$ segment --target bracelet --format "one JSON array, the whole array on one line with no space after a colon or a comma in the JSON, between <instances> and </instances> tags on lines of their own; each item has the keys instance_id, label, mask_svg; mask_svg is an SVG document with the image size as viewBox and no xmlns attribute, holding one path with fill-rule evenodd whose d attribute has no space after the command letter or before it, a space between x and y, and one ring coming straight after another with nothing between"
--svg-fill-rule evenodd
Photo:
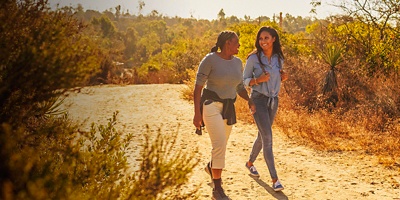
<instances>
[{"instance_id":1,"label":"bracelet","mask_svg":"<svg viewBox=\"0 0 400 200\"><path fill-rule=\"evenodd\" d=\"M254 77L255 85L258 85L257 80L257 78L255 78Z\"/></svg>"}]
</instances>

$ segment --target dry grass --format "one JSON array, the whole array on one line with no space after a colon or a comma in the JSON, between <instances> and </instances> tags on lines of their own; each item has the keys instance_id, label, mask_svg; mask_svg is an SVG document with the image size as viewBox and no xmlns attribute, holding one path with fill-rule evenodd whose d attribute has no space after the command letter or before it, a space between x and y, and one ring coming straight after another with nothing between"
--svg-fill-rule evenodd
<instances>
[{"instance_id":1,"label":"dry grass","mask_svg":"<svg viewBox=\"0 0 400 200\"><path fill-rule=\"evenodd\" d=\"M292 81L285 82L280 94L279 108L274 125L290 138L300 143L318 150L327 151L356 151L360 153L377 156L382 164L389 167L394 167L400 170L400 99L400 89L398 85L396 75L383 75L371 77L366 77L356 69L351 68L356 64L347 63L346 69L340 69L338 74L339 92L339 101L336 107L324 105L320 97L322 79L325 71L318 70L320 63L314 61L300 65L293 63L297 61L288 61L292 66L289 72ZM236 104L238 118L243 121L252 123L253 119L248 110L247 103L239 98Z\"/></svg>"},{"instance_id":2,"label":"dry grass","mask_svg":"<svg viewBox=\"0 0 400 200\"><path fill-rule=\"evenodd\" d=\"M361 116L359 110L355 109L347 112L343 114L339 111L330 112L326 110L322 110L310 112L305 108L299 106L295 107L289 106L291 99L285 99L285 97L280 97L280 105L277 116L273 125L278 128L290 138L301 144L311 147L318 150L327 151L357 151L361 153L378 156L382 164L392 167L399 166L399 160L395 160L400 156L400 129L399 120L384 123L388 126L385 131L379 131L375 130L384 120L382 116L378 114L373 117L369 117ZM253 117L249 114L246 101L240 99L236 104L239 119L246 122L253 122Z\"/></svg>"},{"instance_id":3,"label":"dry grass","mask_svg":"<svg viewBox=\"0 0 400 200\"><path fill-rule=\"evenodd\" d=\"M397 75L377 75L373 77L365 76L357 67L357 63L345 63L345 67L338 68L338 82L339 100L335 108L325 104L321 98L323 78L328 69L321 70L321 63L311 59L313 61L287 60L290 81L285 82L281 91L278 111L274 125L290 138L309 147L324 151L356 151L360 153L377 156L383 165L400 169L400 99ZM250 113L246 101L238 97L235 105L238 119L248 123L255 123ZM194 78L186 82L188 87L184 94L186 99L192 99Z\"/></svg>"},{"instance_id":4,"label":"dry grass","mask_svg":"<svg viewBox=\"0 0 400 200\"><path fill-rule=\"evenodd\" d=\"M400 156L400 112L399 108L400 98L399 96L400 90L398 86L396 75L387 75L365 76L357 67L357 63L346 63L338 72L339 101L336 107L326 107L326 105L319 105L318 96L321 91L315 90L315 84L309 87L296 83L309 78L307 77L316 77L306 72L319 67L317 63L306 63L290 73L295 80L293 82L285 83L285 87L292 87L299 88L299 90L291 90L290 96L284 89L280 95L280 106L275 124L289 137L319 150L334 151L359 151L363 153L377 156L382 160L382 164L389 166L400 166L400 162L395 160ZM297 101L305 98L304 93L309 95L308 100L302 101Z\"/></svg>"}]
</instances>

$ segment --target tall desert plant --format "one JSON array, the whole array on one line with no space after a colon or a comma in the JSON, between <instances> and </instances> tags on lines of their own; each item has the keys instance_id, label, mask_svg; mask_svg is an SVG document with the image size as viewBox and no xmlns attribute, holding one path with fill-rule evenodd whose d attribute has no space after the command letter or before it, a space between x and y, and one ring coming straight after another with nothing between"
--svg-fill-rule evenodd
<instances>
[{"instance_id":1,"label":"tall desert plant","mask_svg":"<svg viewBox=\"0 0 400 200\"><path fill-rule=\"evenodd\" d=\"M323 82L322 89L322 93L325 98L325 102L329 104L331 104L335 106L338 100L338 87L336 71L337 71L337 66L344 61L343 57L342 56L342 48L334 45L329 45L322 54L321 56L324 61L330 66L330 68L325 77Z\"/></svg>"}]
</instances>

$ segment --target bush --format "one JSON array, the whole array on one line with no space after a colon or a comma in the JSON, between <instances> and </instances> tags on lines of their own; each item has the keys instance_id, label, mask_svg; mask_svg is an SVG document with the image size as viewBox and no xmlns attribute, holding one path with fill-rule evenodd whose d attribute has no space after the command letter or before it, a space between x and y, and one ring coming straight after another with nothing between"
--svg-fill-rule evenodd
<instances>
[{"instance_id":1,"label":"bush","mask_svg":"<svg viewBox=\"0 0 400 200\"><path fill-rule=\"evenodd\" d=\"M159 131L155 139L148 131L141 155L140 171L129 176L129 169L132 164L127 162L127 154L132 143L133 134L125 134L114 129L117 114L116 112L106 125L98 125L92 124L90 131L86 132L79 131L78 127L70 123L66 114L59 118L53 117L40 121L40 125L33 133L28 133L21 130L13 131L10 126L2 124L0 143L2 147L1 157L2 161L2 173L8 173L9 178L2 181L0 197L5 200L12 199L153 199L160 198L179 199L194 198L196 190L183 192L178 189L187 182L189 176L197 162L192 152L177 151L173 150L177 134L165 136Z\"/></svg>"},{"instance_id":2,"label":"bush","mask_svg":"<svg viewBox=\"0 0 400 200\"><path fill-rule=\"evenodd\" d=\"M64 94L71 90L77 90L88 83L92 74L96 74L101 66L106 68L108 58L102 63L100 51L91 37L82 33L82 25L66 12L61 10L51 11L46 0L27 0L23 1L7 0L0 2L0 45L0 105L0 199L129 199L137 198L134 191L152 191L153 195L178 188L185 182L195 164L190 153L182 152L175 154L167 151L171 157L165 156L161 150L169 150L164 142L159 143L161 136L157 137L156 143L146 143L153 150L160 149L159 153L149 155L146 148L143 153L153 168L140 171L134 176L128 174L129 165L126 156L133 134L126 135L114 129L117 114L114 114L107 125L97 125L93 124L89 132L83 132L69 120L67 115L57 116L63 111L58 109ZM135 185L132 181L139 182L145 176L141 173L159 169L156 180L145 180L154 183L167 183L158 185L156 193L149 185ZM176 193L165 194L165 196L184 196ZM171 164L172 160L183 165L177 166ZM174 137L169 140L175 141Z\"/></svg>"},{"instance_id":3,"label":"bush","mask_svg":"<svg viewBox=\"0 0 400 200\"><path fill-rule=\"evenodd\" d=\"M87 84L91 73L96 73L100 65L98 57L99 51L89 37L82 35L82 25L61 10L51 11L45 0L33 1L28 0L24 1L8 0L0 2L0 19L1 23L0 32L0 44L2 44L2 48L0 48L0 58L1 62L0 67L0 123L5 122L13 124L26 121L31 117L37 115L41 115L37 111L42 103L52 98L57 97L64 93L71 88Z\"/></svg>"},{"instance_id":4,"label":"bush","mask_svg":"<svg viewBox=\"0 0 400 200\"><path fill-rule=\"evenodd\" d=\"M196 193L198 188L191 191L183 191L182 187L187 181L190 174L199 161L196 157L195 152L185 152L180 149L174 151L177 133L170 136L163 135L159 129L157 136L153 139L150 138L150 130L145 135L145 142L141 156L140 170L136 172L133 178L133 188L129 193L128 199L192 199L196 198Z\"/></svg>"}]
</instances>

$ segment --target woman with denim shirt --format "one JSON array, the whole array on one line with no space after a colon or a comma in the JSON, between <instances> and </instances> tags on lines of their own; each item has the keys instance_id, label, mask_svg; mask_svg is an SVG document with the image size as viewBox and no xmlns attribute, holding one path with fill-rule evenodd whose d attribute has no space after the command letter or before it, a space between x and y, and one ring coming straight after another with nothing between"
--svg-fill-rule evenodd
<instances>
[{"instance_id":1,"label":"woman with denim shirt","mask_svg":"<svg viewBox=\"0 0 400 200\"><path fill-rule=\"evenodd\" d=\"M251 96L256 108L253 116L258 128L258 135L254 143L249 157L249 161L245 164L246 168L250 171L250 175L259 177L259 174L253 164L262 148L263 150L263 154L273 183L272 187L276 192L284 189L278 178L275 167L272 143L272 126L278 107L278 96L281 86L281 82L286 80L288 78L287 74L283 71L283 64L284 56L281 47L279 36L276 30L270 27L261 27L258 32L255 44L256 49L248 56L243 74L244 84L249 87L251 87Z\"/></svg>"},{"instance_id":2,"label":"woman with denim shirt","mask_svg":"<svg viewBox=\"0 0 400 200\"><path fill-rule=\"evenodd\" d=\"M242 62L236 55L240 46L238 37L236 33L232 31L224 31L219 34L216 45L211 50L211 52L204 57L199 66L196 76L196 80L194 92L194 106L195 114L193 119L193 123L197 130L200 130L203 122L209 134L212 146L211 156L211 160L205 168L206 172L210 175L214 185L212 196L213 199L222 200L229 199L222 188L222 182L221 178L222 170L225 166L225 155L228 138L232 129L232 125L236 123L236 119L234 103L236 99L237 94L249 102L250 108L254 110L255 108L248 96L247 92L243 84L242 74Z\"/></svg>"}]
</instances>

